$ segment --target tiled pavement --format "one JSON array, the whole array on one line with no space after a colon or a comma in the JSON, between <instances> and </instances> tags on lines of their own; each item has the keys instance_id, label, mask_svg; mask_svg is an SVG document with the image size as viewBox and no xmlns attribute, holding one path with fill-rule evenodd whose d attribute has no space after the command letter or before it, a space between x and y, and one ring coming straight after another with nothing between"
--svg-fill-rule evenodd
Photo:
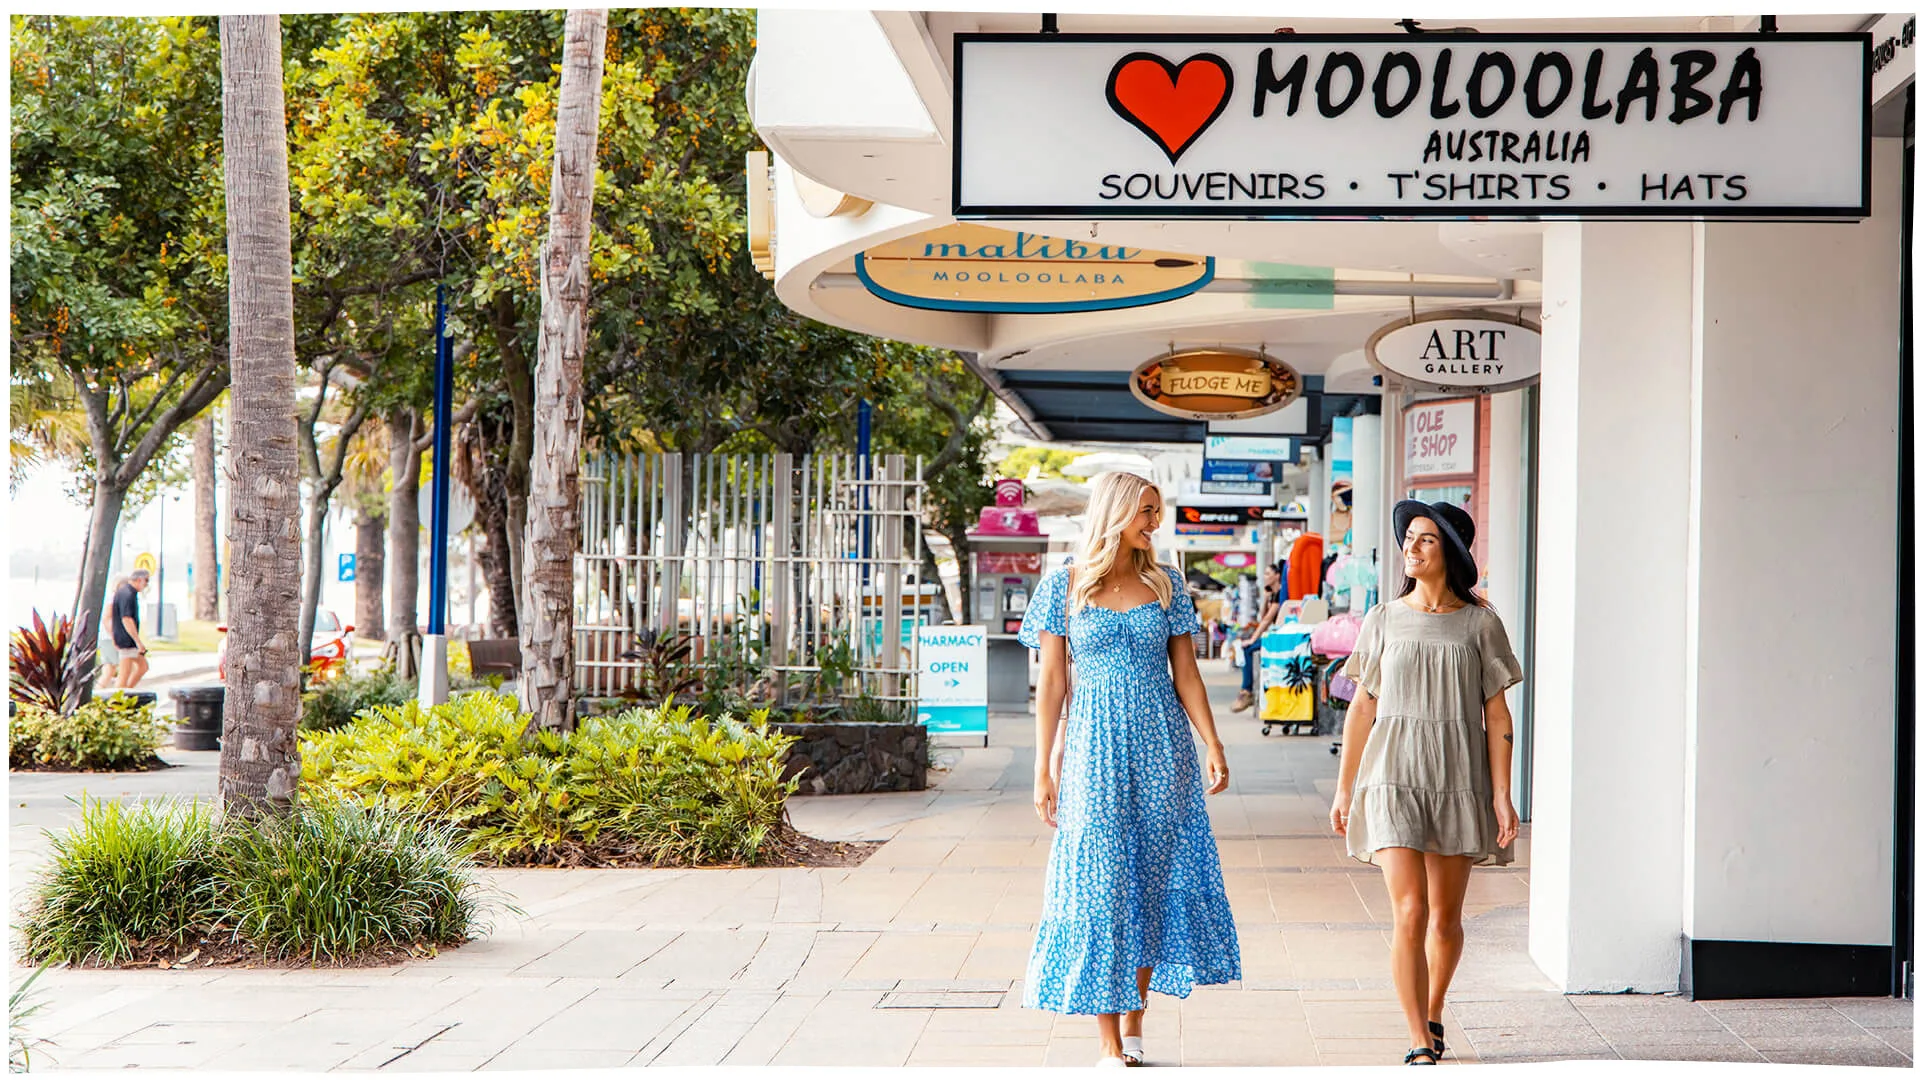
<instances>
[{"instance_id":1,"label":"tiled pavement","mask_svg":"<svg viewBox=\"0 0 1920 1080\"><path fill-rule=\"evenodd\" d=\"M371 971L53 971L31 1033L51 1041L38 1060L57 1067L449 1070L718 1064L835 1065L1085 1065L1097 1055L1091 1020L1023 1011L1018 994L1039 901L1047 838L1029 808L1032 731L1026 716L995 717L990 747L937 751L947 766L928 793L794 800L795 822L818 836L888 840L864 865L853 869L689 871L504 871L491 879L526 911L485 939L431 960ZM1228 675L1210 670L1235 786L1209 803L1242 944L1244 981L1152 1001L1144 1034L1154 1065L1398 1064L1406 1044L1387 969L1388 906L1378 871L1350 860L1325 823L1334 763L1324 738L1259 736L1257 723L1225 711ZM1507 1062L1580 1058L1911 1065L1912 1003L1876 998L1700 1003L1660 995L1560 996L1526 956L1526 839L1514 867L1475 871L1468 899L1468 945L1447 1016L1451 1061ZM11 785L13 896L44 848L37 830L68 818L74 779L16 774ZM189 767L141 777L94 778L98 795L212 790L213 755L180 754Z\"/></svg>"}]
</instances>

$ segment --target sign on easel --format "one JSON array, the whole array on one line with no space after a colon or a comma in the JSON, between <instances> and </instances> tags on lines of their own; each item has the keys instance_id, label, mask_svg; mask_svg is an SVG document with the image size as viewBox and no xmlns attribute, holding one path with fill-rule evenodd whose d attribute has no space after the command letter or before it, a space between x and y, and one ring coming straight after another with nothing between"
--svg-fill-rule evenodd
<instances>
[{"instance_id":1,"label":"sign on easel","mask_svg":"<svg viewBox=\"0 0 1920 1080\"><path fill-rule=\"evenodd\" d=\"M988 735L987 629L982 626L921 626L917 630L920 662L918 721L926 726L929 734Z\"/></svg>"}]
</instances>

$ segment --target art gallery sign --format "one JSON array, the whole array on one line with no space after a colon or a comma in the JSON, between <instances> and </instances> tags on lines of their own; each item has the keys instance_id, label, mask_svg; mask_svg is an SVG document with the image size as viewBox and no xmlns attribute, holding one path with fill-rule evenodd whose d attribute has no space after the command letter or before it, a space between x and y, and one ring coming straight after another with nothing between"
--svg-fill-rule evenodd
<instances>
[{"instance_id":1,"label":"art gallery sign","mask_svg":"<svg viewBox=\"0 0 1920 1080\"><path fill-rule=\"evenodd\" d=\"M1869 35L1772 33L1756 35L1266 35L956 34L952 206L957 217L1510 218L1862 218L1868 213Z\"/></svg>"},{"instance_id":2,"label":"art gallery sign","mask_svg":"<svg viewBox=\"0 0 1920 1080\"><path fill-rule=\"evenodd\" d=\"M1541 341L1539 328L1519 318L1491 312L1439 311L1389 323L1371 336L1365 345L1366 357L1375 368L1412 387L1448 392L1460 391L1486 393L1519 388L1538 381L1541 370Z\"/></svg>"}]
</instances>

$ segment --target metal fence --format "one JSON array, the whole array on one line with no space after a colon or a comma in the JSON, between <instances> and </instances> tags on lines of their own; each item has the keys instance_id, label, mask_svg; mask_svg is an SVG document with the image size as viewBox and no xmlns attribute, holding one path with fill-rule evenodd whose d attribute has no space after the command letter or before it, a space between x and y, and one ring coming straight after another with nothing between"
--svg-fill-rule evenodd
<instances>
[{"instance_id":1,"label":"metal fence","mask_svg":"<svg viewBox=\"0 0 1920 1080\"><path fill-rule=\"evenodd\" d=\"M920 460L903 457L659 454L588 456L581 475L582 545L576 577L576 692L585 696L617 696L644 683L649 667L641 641L665 638L690 645L688 658L711 686L723 685L758 702L822 701L859 694L909 706L917 699L915 625L927 618L938 583L917 582L924 494Z\"/></svg>"}]
</instances>

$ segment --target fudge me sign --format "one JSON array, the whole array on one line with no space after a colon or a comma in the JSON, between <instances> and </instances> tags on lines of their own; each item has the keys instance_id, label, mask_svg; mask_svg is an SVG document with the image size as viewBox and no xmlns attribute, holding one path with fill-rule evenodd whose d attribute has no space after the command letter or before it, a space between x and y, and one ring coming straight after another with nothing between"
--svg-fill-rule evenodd
<instances>
[{"instance_id":1,"label":"fudge me sign","mask_svg":"<svg viewBox=\"0 0 1920 1080\"><path fill-rule=\"evenodd\" d=\"M1509 218L1864 217L1868 203L1870 40L1866 34L1421 36L956 34L953 211L959 217Z\"/></svg>"},{"instance_id":2,"label":"fudge me sign","mask_svg":"<svg viewBox=\"0 0 1920 1080\"><path fill-rule=\"evenodd\" d=\"M1466 311L1441 311L1392 322L1375 332L1366 343L1366 355L1375 368L1417 388L1443 391L1492 392L1528 385L1538 380L1541 369L1541 342L1538 328L1515 317L1500 314Z\"/></svg>"}]
</instances>

